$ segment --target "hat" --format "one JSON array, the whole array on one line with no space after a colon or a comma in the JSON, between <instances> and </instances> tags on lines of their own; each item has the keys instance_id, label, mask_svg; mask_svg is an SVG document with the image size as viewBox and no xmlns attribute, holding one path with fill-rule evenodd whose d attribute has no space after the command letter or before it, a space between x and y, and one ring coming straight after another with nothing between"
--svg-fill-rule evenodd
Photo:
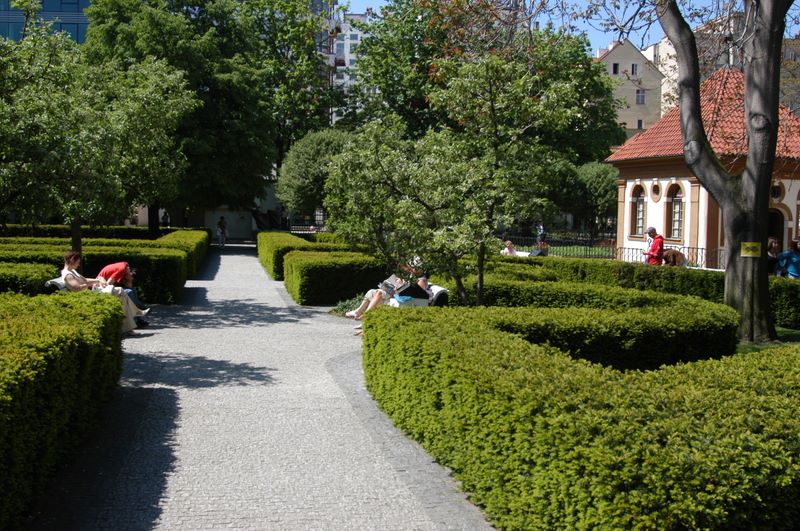
<instances>
[{"instance_id":1,"label":"hat","mask_svg":"<svg viewBox=\"0 0 800 531\"><path fill-rule=\"evenodd\" d=\"M649 234L652 232L656 232L656 231L655 227L651 227L653 226L647 228L646 233Z\"/></svg>"}]
</instances>

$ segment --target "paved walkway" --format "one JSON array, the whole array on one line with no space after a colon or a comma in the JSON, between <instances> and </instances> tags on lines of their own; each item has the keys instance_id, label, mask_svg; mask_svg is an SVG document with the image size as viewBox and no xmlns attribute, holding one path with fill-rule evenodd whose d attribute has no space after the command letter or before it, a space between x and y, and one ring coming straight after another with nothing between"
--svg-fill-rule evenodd
<instances>
[{"instance_id":1,"label":"paved walkway","mask_svg":"<svg viewBox=\"0 0 800 531\"><path fill-rule=\"evenodd\" d=\"M74 464L61 474L30 529L273 529L388 530L489 529L480 512L465 499L446 470L436 464L417 445L399 434L366 393L360 362L361 338L353 336L352 321L329 315L326 308L299 307L290 300L281 283L270 280L257 261L254 247L241 245L212 252L200 278L187 283L184 305L154 307L149 327L124 340L125 360L122 382L98 432Z\"/></svg>"}]
</instances>

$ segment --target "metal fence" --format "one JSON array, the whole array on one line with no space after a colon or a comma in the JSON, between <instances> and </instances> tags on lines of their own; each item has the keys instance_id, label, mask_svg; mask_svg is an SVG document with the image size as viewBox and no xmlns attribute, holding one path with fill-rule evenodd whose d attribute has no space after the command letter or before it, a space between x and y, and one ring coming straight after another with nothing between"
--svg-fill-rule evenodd
<instances>
[{"instance_id":1,"label":"metal fence","mask_svg":"<svg viewBox=\"0 0 800 531\"><path fill-rule=\"evenodd\" d=\"M725 248L719 248L711 250L698 247L678 246L666 245L664 249L675 249L686 255L688 267L708 269L725 269L727 262L727 252ZM615 259L630 262L644 262L643 248L620 247L616 249Z\"/></svg>"}]
</instances>

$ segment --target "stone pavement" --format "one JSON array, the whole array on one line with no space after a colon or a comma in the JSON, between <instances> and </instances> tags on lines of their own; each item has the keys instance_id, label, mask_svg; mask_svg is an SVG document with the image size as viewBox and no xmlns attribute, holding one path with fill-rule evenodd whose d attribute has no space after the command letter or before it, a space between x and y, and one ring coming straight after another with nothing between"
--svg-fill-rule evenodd
<instances>
[{"instance_id":1,"label":"stone pavement","mask_svg":"<svg viewBox=\"0 0 800 531\"><path fill-rule=\"evenodd\" d=\"M30 525L31 529L85 530L162 529L391 530L490 529L480 512L460 492L447 470L434 463L418 445L402 436L377 408L365 390L360 356L361 338L353 336L353 322L328 314L328 308L299 307L291 301L281 282L271 281L260 266L253 245L228 245L221 253L213 249L199 279L188 281L183 305L153 307L149 327L124 340L125 360L121 386L86 449L59 476Z\"/></svg>"}]
</instances>

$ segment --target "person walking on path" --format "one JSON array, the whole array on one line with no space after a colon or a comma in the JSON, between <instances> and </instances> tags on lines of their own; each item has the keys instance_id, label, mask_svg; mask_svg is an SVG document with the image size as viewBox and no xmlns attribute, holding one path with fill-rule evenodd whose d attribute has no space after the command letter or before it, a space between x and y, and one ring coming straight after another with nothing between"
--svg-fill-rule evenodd
<instances>
[{"instance_id":1,"label":"person walking on path","mask_svg":"<svg viewBox=\"0 0 800 531\"><path fill-rule=\"evenodd\" d=\"M97 431L71 469L42 497L46 502L29 528L40 530L211 529L306 530L310 529L409 530L491 529L478 509L467 501L446 469L436 464L417 444L403 437L367 394L361 366L361 339L352 335L352 321L329 314L329 309L294 305L281 282L270 280L259 263L254 246L236 245L233 253L212 251L199 278L187 282L181 305L160 306L160 319L143 333L124 340L124 365L121 383Z\"/></svg>"},{"instance_id":2,"label":"person walking on path","mask_svg":"<svg viewBox=\"0 0 800 531\"><path fill-rule=\"evenodd\" d=\"M227 236L227 222L224 217L225 216L220 216L220 217L217 223L217 233L219 245L222 249L225 247Z\"/></svg>"}]
</instances>

